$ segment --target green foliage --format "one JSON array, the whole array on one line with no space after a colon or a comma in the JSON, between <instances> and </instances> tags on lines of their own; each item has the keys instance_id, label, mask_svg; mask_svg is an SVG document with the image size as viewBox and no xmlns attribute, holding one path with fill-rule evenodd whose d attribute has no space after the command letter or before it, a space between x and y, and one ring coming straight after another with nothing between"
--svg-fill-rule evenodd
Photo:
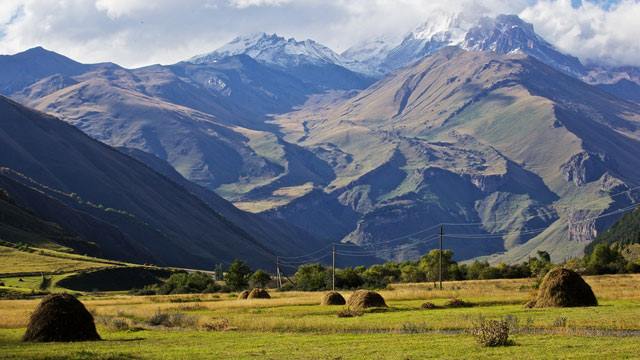
<instances>
[{"instance_id":1,"label":"green foliage","mask_svg":"<svg viewBox=\"0 0 640 360\"><path fill-rule=\"evenodd\" d=\"M271 281L271 277L268 273L263 270L259 269L250 276L250 283L252 287L256 288L262 288L266 287L269 282Z\"/></svg>"},{"instance_id":2,"label":"green foliage","mask_svg":"<svg viewBox=\"0 0 640 360\"><path fill-rule=\"evenodd\" d=\"M42 290L47 290L51 285L52 280L51 277L46 276L43 274L39 285L39 289Z\"/></svg>"},{"instance_id":3,"label":"green foliage","mask_svg":"<svg viewBox=\"0 0 640 360\"><path fill-rule=\"evenodd\" d=\"M331 282L331 275L330 271L320 264L307 264L299 267L295 275L296 282L296 286L299 290L308 291L316 291L328 289Z\"/></svg>"},{"instance_id":4,"label":"green foliage","mask_svg":"<svg viewBox=\"0 0 640 360\"><path fill-rule=\"evenodd\" d=\"M157 289L157 294L175 294L198 293L207 293L220 291L221 287L215 283L215 280L208 275L200 272L196 272L194 273L177 273L172 275L161 285Z\"/></svg>"},{"instance_id":5,"label":"green foliage","mask_svg":"<svg viewBox=\"0 0 640 360\"><path fill-rule=\"evenodd\" d=\"M434 249L420 259L419 262L420 269L424 272L427 281L435 282L439 280L440 270L440 250ZM453 252L450 250L442 250L442 280L449 280L449 275L448 270L450 265L454 264L453 257Z\"/></svg>"},{"instance_id":6,"label":"green foliage","mask_svg":"<svg viewBox=\"0 0 640 360\"><path fill-rule=\"evenodd\" d=\"M336 269L336 287L343 289L356 289L361 287L364 283L363 279L360 272L355 269L351 268L346 268L342 269Z\"/></svg>"},{"instance_id":7,"label":"green foliage","mask_svg":"<svg viewBox=\"0 0 640 360\"><path fill-rule=\"evenodd\" d=\"M249 277L252 273L251 269L245 262L236 259L232 263L229 268L225 276L225 281L228 287L234 290L242 290L247 288L249 284Z\"/></svg>"},{"instance_id":8,"label":"green foliage","mask_svg":"<svg viewBox=\"0 0 640 360\"><path fill-rule=\"evenodd\" d=\"M591 253L584 258L585 272L589 274L610 274L627 272L627 262L617 249L604 243L596 245Z\"/></svg>"},{"instance_id":9,"label":"green foliage","mask_svg":"<svg viewBox=\"0 0 640 360\"><path fill-rule=\"evenodd\" d=\"M489 320L481 319L471 331L480 345L486 347L507 346L513 343L508 339L509 335L509 325L507 321L503 320Z\"/></svg>"},{"instance_id":10,"label":"green foliage","mask_svg":"<svg viewBox=\"0 0 640 360\"><path fill-rule=\"evenodd\" d=\"M586 247L585 252L586 254L590 254L595 251L596 247L601 244L611 245L616 244L620 247L631 244L636 244L640 243L640 209L637 209L630 213L626 214L617 222L607 230L599 235L595 240Z\"/></svg>"}]
</instances>

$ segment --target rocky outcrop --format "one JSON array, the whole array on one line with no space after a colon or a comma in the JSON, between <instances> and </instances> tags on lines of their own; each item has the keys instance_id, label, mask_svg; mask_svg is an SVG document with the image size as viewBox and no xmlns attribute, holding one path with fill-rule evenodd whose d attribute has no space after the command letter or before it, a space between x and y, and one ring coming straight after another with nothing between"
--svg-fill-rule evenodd
<instances>
[{"instance_id":1,"label":"rocky outcrop","mask_svg":"<svg viewBox=\"0 0 640 360\"><path fill-rule=\"evenodd\" d=\"M607 169L606 163L609 162L605 155L595 154L586 152L582 152L573 156L569 161L562 166L561 170L565 180L573 182L576 186L582 186L598 179L604 174Z\"/></svg>"}]
</instances>

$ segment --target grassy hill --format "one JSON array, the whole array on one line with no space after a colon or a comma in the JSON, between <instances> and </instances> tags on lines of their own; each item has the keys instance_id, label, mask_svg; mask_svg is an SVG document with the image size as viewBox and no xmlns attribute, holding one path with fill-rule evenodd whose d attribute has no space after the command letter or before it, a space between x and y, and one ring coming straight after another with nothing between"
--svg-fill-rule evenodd
<instances>
[{"instance_id":1,"label":"grassy hill","mask_svg":"<svg viewBox=\"0 0 640 360\"><path fill-rule=\"evenodd\" d=\"M632 212L626 214L608 229L600 234L593 242L589 244L585 250L586 253L591 253L597 244L608 244L606 245L616 244L624 247L633 244L640 244L640 209L637 209Z\"/></svg>"},{"instance_id":2,"label":"grassy hill","mask_svg":"<svg viewBox=\"0 0 640 360\"><path fill-rule=\"evenodd\" d=\"M638 184L640 164L635 154L640 153L640 106L616 98L597 88L565 75L531 57L520 54L505 55L445 48L415 64L401 69L358 94L345 94L341 101L332 93L323 100L315 98L293 112L275 117L287 140L308 149L331 165L336 177L324 190L326 201L304 194L285 205L270 210L271 215L292 220L301 226L310 219L326 219L322 209L333 209L336 203L357 213L357 219L348 234L340 234L340 239L368 245L397 258L414 257L437 245L427 240L437 232L413 234L440 223L472 223L478 226L448 226L446 244L461 258L500 252L495 261L519 262L539 250L549 251L556 261L579 255L596 234L611 225L615 217L596 218L600 215L627 206L639 198L638 193L621 196L615 195ZM322 236L329 232L319 226L313 235ZM386 243L400 237L405 240Z\"/></svg>"}]
</instances>

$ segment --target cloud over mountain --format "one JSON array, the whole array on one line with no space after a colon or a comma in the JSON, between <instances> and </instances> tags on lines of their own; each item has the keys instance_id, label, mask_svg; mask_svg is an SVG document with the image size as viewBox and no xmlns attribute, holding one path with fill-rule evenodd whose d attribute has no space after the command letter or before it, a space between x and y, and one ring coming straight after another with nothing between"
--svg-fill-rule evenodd
<instances>
[{"instance_id":1,"label":"cloud over mountain","mask_svg":"<svg viewBox=\"0 0 640 360\"><path fill-rule=\"evenodd\" d=\"M178 2L166 0L151 1L133 0L5 0L0 11L0 53L15 53L34 46L41 45L85 62L114 61L126 66L140 66L155 63L172 63L199 53L211 51L239 35L261 31L302 39L310 38L327 45L339 52L356 43L383 35L400 38L407 32L441 12L464 13L472 21L483 16L494 16L501 13L519 14L526 20L533 23L538 32L559 48L585 60L596 60L619 64L640 65L637 55L640 46L634 36L639 30L636 20L640 14L640 2L632 0L575 3L569 0L487 0L437 0L433 1L407 0L390 1L382 0L185 0Z\"/></svg>"}]
</instances>

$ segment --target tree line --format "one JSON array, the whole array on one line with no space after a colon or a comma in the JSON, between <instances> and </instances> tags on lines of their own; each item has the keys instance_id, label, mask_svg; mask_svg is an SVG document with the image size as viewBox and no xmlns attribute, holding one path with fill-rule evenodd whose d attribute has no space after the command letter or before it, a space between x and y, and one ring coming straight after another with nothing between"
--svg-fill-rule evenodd
<instances>
[{"instance_id":1,"label":"tree line","mask_svg":"<svg viewBox=\"0 0 640 360\"><path fill-rule=\"evenodd\" d=\"M549 252L537 251L537 256L519 264L499 264L493 265L486 261L476 261L469 263L461 263L454 261L454 252L445 249L442 253L442 280L447 281L529 278L541 278L553 267L559 265L567 267L588 275L627 273L640 273L640 264L636 261L628 260L623 254L623 249L617 244L598 244L591 253L580 259L571 259L561 264L552 264ZM431 282L435 284L439 279L440 251L436 249L429 252L416 261L390 262L368 266L336 268L335 281L336 288L346 290L362 288L376 289L383 288L392 283L412 283ZM275 286L275 279L271 274L261 269L253 271L249 265L241 260L234 260L226 270L221 266L216 267L216 279L202 273L175 273L164 283L136 291L140 294L206 293L238 291L256 287ZM312 263L299 266L290 280L284 283L282 290L320 291L332 288L332 268L319 263Z\"/></svg>"}]
</instances>

